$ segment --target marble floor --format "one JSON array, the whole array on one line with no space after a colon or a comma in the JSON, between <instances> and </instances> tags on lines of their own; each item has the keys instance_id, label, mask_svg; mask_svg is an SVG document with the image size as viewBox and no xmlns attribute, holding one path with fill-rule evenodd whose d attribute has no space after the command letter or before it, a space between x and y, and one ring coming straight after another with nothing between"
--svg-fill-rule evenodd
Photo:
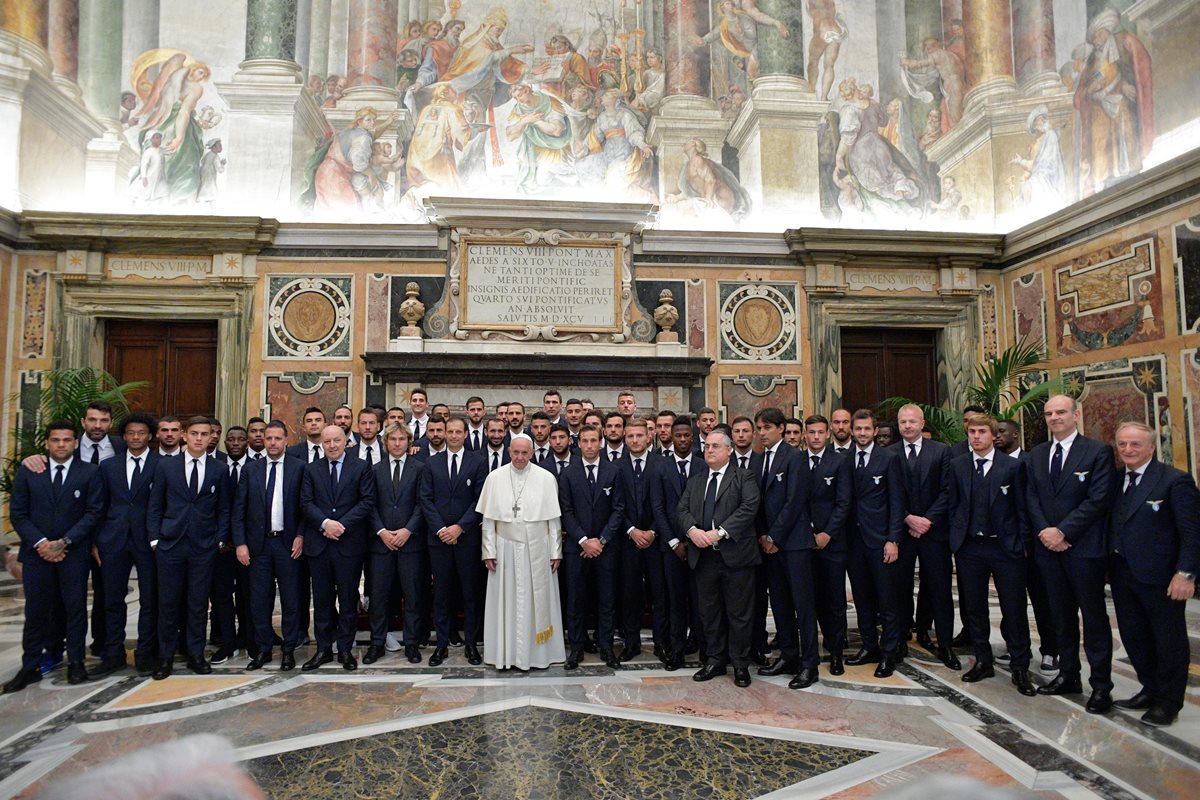
<instances>
[{"instance_id":1,"label":"marble floor","mask_svg":"<svg viewBox=\"0 0 1200 800\"><path fill-rule=\"evenodd\" d=\"M1193 796L1200 773L1200 643L1193 642L1192 686L1179 722L1167 729L1149 729L1130 714L1088 715L1079 698L1022 697L999 670L996 678L969 685L917 647L891 679L874 679L871 667L849 668L838 678L821 671L821 682L803 691L788 690L786 678L756 679L749 689L737 689L729 678L695 684L690 669L667 673L647 654L615 673L590 657L575 673L556 668L523 674L469 666L458 648L440 669L408 664L396 653L350 674L334 663L315 673L279 673L276 662L257 674L241 672L242 657L201 678L179 670L165 682L139 678L130 670L78 686L68 686L62 668L19 694L0 697L0 797L33 797L47 784L151 743L195 733L218 733L232 740L239 758L269 797L372 798L856 798L894 796L931 775L966 776L1019 797L1179 798ZM18 666L22 602L19 597L0 597L0 671L6 679ZM1117 697L1133 694L1136 686L1117 639ZM1200 603L1191 600L1187 614L1193 639L1200 638Z\"/></svg>"}]
</instances>

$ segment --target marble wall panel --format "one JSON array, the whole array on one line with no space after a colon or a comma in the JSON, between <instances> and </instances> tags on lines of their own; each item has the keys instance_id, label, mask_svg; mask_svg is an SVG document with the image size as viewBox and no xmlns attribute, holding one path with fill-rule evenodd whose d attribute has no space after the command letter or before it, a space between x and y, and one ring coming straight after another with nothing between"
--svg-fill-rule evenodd
<instances>
[{"instance_id":1,"label":"marble wall panel","mask_svg":"<svg viewBox=\"0 0 1200 800\"><path fill-rule=\"evenodd\" d=\"M690 279L687 284L685 303L689 313L685 317L681 312L681 320L686 320L686 337L689 355L694 356L702 356L707 354L706 332L708 327L707 323L706 282L702 279Z\"/></svg>"},{"instance_id":2,"label":"marble wall panel","mask_svg":"<svg viewBox=\"0 0 1200 800\"><path fill-rule=\"evenodd\" d=\"M1016 340L1025 339L1031 342L1039 342L1044 346L1046 342L1046 299L1043 275L1040 271L1035 271L1012 280L1012 307L1013 329Z\"/></svg>"},{"instance_id":3,"label":"marble wall panel","mask_svg":"<svg viewBox=\"0 0 1200 800\"><path fill-rule=\"evenodd\" d=\"M1179 332L1183 334L1200 332L1200 215L1174 225L1175 271L1175 279L1178 297L1178 306Z\"/></svg>"},{"instance_id":4,"label":"marble wall panel","mask_svg":"<svg viewBox=\"0 0 1200 800\"><path fill-rule=\"evenodd\" d=\"M386 350L390 326L391 296L391 277L383 274L371 274L367 279L366 320L365 347L367 352L377 352Z\"/></svg>"},{"instance_id":5,"label":"marble wall panel","mask_svg":"<svg viewBox=\"0 0 1200 800\"><path fill-rule=\"evenodd\" d=\"M267 291L265 359L345 359L351 356L353 344L353 276L321 276L267 275Z\"/></svg>"},{"instance_id":6,"label":"marble wall panel","mask_svg":"<svg viewBox=\"0 0 1200 800\"><path fill-rule=\"evenodd\" d=\"M1094 363L1062 371L1068 392L1079 399L1082 408L1083 430L1089 437L1112 443L1118 424L1127 421L1137 421L1149 425L1158 435L1158 458L1168 464L1173 463L1172 442L1167 387L1167 358L1158 354L1149 356Z\"/></svg>"},{"instance_id":7,"label":"marble wall panel","mask_svg":"<svg viewBox=\"0 0 1200 800\"><path fill-rule=\"evenodd\" d=\"M21 332L21 356L25 358L38 358L45 355L49 274L46 270L29 270L24 273L23 300L24 298Z\"/></svg>"},{"instance_id":8,"label":"marble wall panel","mask_svg":"<svg viewBox=\"0 0 1200 800\"><path fill-rule=\"evenodd\" d=\"M1180 355L1182 392L1184 405L1182 417L1187 455L1186 467L1195 475L1200 475L1200 348L1194 348L1181 351Z\"/></svg>"},{"instance_id":9,"label":"marble wall panel","mask_svg":"<svg viewBox=\"0 0 1200 800\"><path fill-rule=\"evenodd\" d=\"M799 313L797 303L798 286L794 283L776 282L756 282L748 283L718 281L718 299L719 361L797 362L799 358Z\"/></svg>"},{"instance_id":10,"label":"marble wall panel","mask_svg":"<svg viewBox=\"0 0 1200 800\"><path fill-rule=\"evenodd\" d=\"M802 412L800 379L777 375L739 375L732 377L721 377L720 382L720 398L717 410L721 419L728 422L738 416L753 417L759 411L769 407L779 408L786 416L800 416Z\"/></svg>"},{"instance_id":11,"label":"marble wall panel","mask_svg":"<svg viewBox=\"0 0 1200 800\"><path fill-rule=\"evenodd\" d=\"M980 339L983 359L995 358L999 350L999 320L997 298L997 286L990 284L980 285L979 305L980 323Z\"/></svg>"},{"instance_id":12,"label":"marble wall panel","mask_svg":"<svg viewBox=\"0 0 1200 800\"><path fill-rule=\"evenodd\" d=\"M321 407L329 418L338 405L350 403L351 374L345 373L295 371L290 372L264 373L262 379L262 408L264 417L283 420L288 426L290 443L300 441L299 427L305 407L314 406Z\"/></svg>"}]
</instances>

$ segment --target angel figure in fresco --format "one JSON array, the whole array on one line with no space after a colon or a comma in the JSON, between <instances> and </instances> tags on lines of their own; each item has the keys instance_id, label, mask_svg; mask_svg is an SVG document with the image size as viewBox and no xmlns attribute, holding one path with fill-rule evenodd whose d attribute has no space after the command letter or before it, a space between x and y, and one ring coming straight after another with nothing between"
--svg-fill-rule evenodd
<instances>
[{"instance_id":1,"label":"angel figure in fresco","mask_svg":"<svg viewBox=\"0 0 1200 800\"><path fill-rule=\"evenodd\" d=\"M1035 139L1030 156L1026 158L1016 153L1009 162L1018 166L1024 171L1025 177L1020 189L1019 198L1023 206L1035 205L1047 211L1064 206L1069 202L1067 187L1066 169L1058 133L1050 122L1048 107L1043 104L1036 107L1028 116L1026 126L1028 131Z\"/></svg>"},{"instance_id":2,"label":"angel figure in fresco","mask_svg":"<svg viewBox=\"0 0 1200 800\"><path fill-rule=\"evenodd\" d=\"M925 103L934 102L933 89L937 89L941 97L940 116L943 132L950 130L961 119L966 89L965 64L955 52L944 47L942 41L931 37L922 42L923 58L913 59L901 56L899 61L902 68L900 75L902 82L910 96Z\"/></svg>"},{"instance_id":3,"label":"angel figure in fresco","mask_svg":"<svg viewBox=\"0 0 1200 800\"><path fill-rule=\"evenodd\" d=\"M461 188L455 152L462 150L472 136L472 129L463 112L458 94L451 85L443 83L435 86L430 104L423 109L417 119L409 146L407 170L412 190L427 194L433 187L457 193Z\"/></svg>"},{"instance_id":4,"label":"angel figure in fresco","mask_svg":"<svg viewBox=\"0 0 1200 800\"><path fill-rule=\"evenodd\" d=\"M167 185L167 199L170 204L192 202L200 186L200 167L204 149L202 130L196 118L196 110L212 71L207 65L194 60L184 52L170 49L154 49L141 54L134 62L131 69L131 81L141 104L134 115L140 121L137 127L137 143L140 151L145 149L154 132L162 135L163 175ZM151 79L155 67L158 73Z\"/></svg>"},{"instance_id":5,"label":"angel figure in fresco","mask_svg":"<svg viewBox=\"0 0 1200 800\"><path fill-rule=\"evenodd\" d=\"M741 5L733 0L722 0L719 6L721 18L718 24L703 36L692 36L692 45L698 47L718 42L739 62L743 64L748 80L753 81L758 77L758 61L757 56L758 24L773 26L783 38L790 37L790 32L785 24L758 9L756 0L742 0Z\"/></svg>"},{"instance_id":6,"label":"angel figure in fresco","mask_svg":"<svg viewBox=\"0 0 1200 800\"><path fill-rule=\"evenodd\" d=\"M841 44L848 36L849 30L841 14L837 12L835 0L808 0L807 7L812 23L812 34L809 44L807 67L806 74L813 90L817 92L817 78L819 68L821 76L818 98L822 101L827 101L835 79L835 65L840 53Z\"/></svg>"},{"instance_id":7,"label":"angel figure in fresco","mask_svg":"<svg viewBox=\"0 0 1200 800\"><path fill-rule=\"evenodd\" d=\"M345 213L360 209L374 182L371 164L375 139L387 130L399 117L399 112L395 111L382 121L374 108L368 106L358 109L353 124L319 144L305 166L306 186L300 197L300 205L317 211Z\"/></svg>"}]
</instances>

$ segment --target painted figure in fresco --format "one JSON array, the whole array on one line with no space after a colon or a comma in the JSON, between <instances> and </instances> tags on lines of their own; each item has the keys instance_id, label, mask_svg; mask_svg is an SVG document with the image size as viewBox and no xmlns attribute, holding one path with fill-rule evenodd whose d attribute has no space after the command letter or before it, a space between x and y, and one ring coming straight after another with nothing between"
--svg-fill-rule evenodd
<instances>
[{"instance_id":1,"label":"painted figure in fresco","mask_svg":"<svg viewBox=\"0 0 1200 800\"><path fill-rule=\"evenodd\" d=\"M941 120L943 133L953 127L961 118L966 88L965 67L961 58L955 53L945 48L940 40L926 37L922 44L924 58L918 59L900 58L901 77L906 89L912 97L926 103L933 102L934 98L931 89L937 88L941 96Z\"/></svg>"},{"instance_id":2,"label":"painted figure in fresco","mask_svg":"<svg viewBox=\"0 0 1200 800\"><path fill-rule=\"evenodd\" d=\"M662 100L665 92L665 78L664 63L662 53L656 49L648 49L645 54L645 68L642 73L642 89L634 95L631 104L635 111L645 114L652 113Z\"/></svg>"},{"instance_id":3,"label":"painted figure in fresco","mask_svg":"<svg viewBox=\"0 0 1200 800\"><path fill-rule=\"evenodd\" d=\"M758 77L757 44L758 40L758 24L774 26L782 38L789 38L790 32L785 24L758 9L756 0L743 0L740 6L735 0L722 0L719 6L721 18L717 26L703 36L692 36L692 44L697 47L718 42L743 65L747 78L752 81Z\"/></svg>"},{"instance_id":4,"label":"painted figure in fresco","mask_svg":"<svg viewBox=\"0 0 1200 800\"><path fill-rule=\"evenodd\" d=\"M397 57L404 49L412 49L420 55L421 49L420 43L423 25L420 20L411 20L405 27L403 34L397 37Z\"/></svg>"},{"instance_id":5,"label":"painted figure in fresco","mask_svg":"<svg viewBox=\"0 0 1200 800\"><path fill-rule=\"evenodd\" d=\"M420 69L422 65L418 53L411 49L405 49L397 56L396 77L396 87L398 91L404 91L418 82Z\"/></svg>"},{"instance_id":6,"label":"painted figure in fresco","mask_svg":"<svg viewBox=\"0 0 1200 800\"><path fill-rule=\"evenodd\" d=\"M315 74L310 74L306 82L306 86L313 97L315 102L319 106L324 102L325 96L324 88L325 84L323 77Z\"/></svg>"},{"instance_id":7,"label":"painted figure in fresco","mask_svg":"<svg viewBox=\"0 0 1200 800\"><path fill-rule=\"evenodd\" d=\"M1088 28L1088 38L1093 48L1080 75L1074 98L1074 104L1078 120L1081 186L1085 194L1096 192L1141 169L1143 160L1153 146L1154 132L1151 59L1142 42L1132 33L1118 30L1120 15L1116 10L1106 9L1094 18Z\"/></svg>"},{"instance_id":8,"label":"painted figure in fresco","mask_svg":"<svg viewBox=\"0 0 1200 800\"><path fill-rule=\"evenodd\" d=\"M457 165L460 182L465 189L470 189L486 179L486 158L488 137L483 134L491 128L484 121L486 111L476 96L467 96L462 103L463 116L472 129L471 138L462 148Z\"/></svg>"},{"instance_id":9,"label":"painted figure in fresco","mask_svg":"<svg viewBox=\"0 0 1200 800\"><path fill-rule=\"evenodd\" d=\"M202 131L195 118L197 105L204 92L203 84L210 79L211 73L207 65L195 61L182 51L166 49L155 49L142 54L133 62L130 79L142 104L135 115L140 120L137 143L143 150L154 132L161 133L168 203L175 204L192 202L200 184L200 163L203 152ZM159 71L151 83L149 76L156 66Z\"/></svg>"},{"instance_id":10,"label":"painted figure in fresco","mask_svg":"<svg viewBox=\"0 0 1200 800\"><path fill-rule=\"evenodd\" d=\"M837 11L835 0L808 0L807 7L812 23L812 34L809 44L806 76L812 89L818 91L818 71L821 70L818 97L822 101L827 101L835 79L835 65L840 53L841 44L848 37L849 31L844 19Z\"/></svg>"},{"instance_id":11,"label":"painted figure in fresco","mask_svg":"<svg viewBox=\"0 0 1200 800\"><path fill-rule=\"evenodd\" d=\"M922 151L927 149L943 135L941 120L941 113L939 109L933 108L927 112L925 126L920 135L918 141L918 145Z\"/></svg>"},{"instance_id":12,"label":"painted figure in fresco","mask_svg":"<svg viewBox=\"0 0 1200 800\"><path fill-rule=\"evenodd\" d=\"M317 211L336 211L341 213L362 207L363 200L369 193L373 180L370 170L374 141L400 118L396 110L381 122L375 108L367 106L359 109L351 126L340 132L318 147L309 161L306 171L316 162L309 187L301 197L301 205L308 205ZM311 200L305 197L311 193Z\"/></svg>"},{"instance_id":13,"label":"painted figure in fresco","mask_svg":"<svg viewBox=\"0 0 1200 800\"><path fill-rule=\"evenodd\" d=\"M218 174L223 173L228 161L222 156L223 148L222 142L218 137L208 141L205 146L206 150L200 165L200 183L196 197L197 203L207 203L210 209L218 198Z\"/></svg>"},{"instance_id":14,"label":"painted figure in fresco","mask_svg":"<svg viewBox=\"0 0 1200 800\"><path fill-rule=\"evenodd\" d=\"M335 75L331 75L326 78L325 85L325 98L322 104L322 108L336 108L338 102L344 93L346 86L346 80L344 76Z\"/></svg>"},{"instance_id":15,"label":"painted figure in fresco","mask_svg":"<svg viewBox=\"0 0 1200 800\"><path fill-rule=\"evenodd\" d=\"M941 181L941 198L935 202L931 202L929 208L931 214L947 218L955 218L959 217L962 200L962 193L957 189L956 180L953 176L944 176Z\"/></svg>"},{"instance_id":16,"label":"painted figure in fresco","mask_svg":"<svg viewBox=\"0 0 1200 800\"><path fill-rule=\"evenodd\" d=\"M552 183L575 176L568 148L571 136L567 120L561 101L547 94L535 91L527 84L517 84L512 87L513 106L506 123L506 136L509 141L518 142L518 191L524 194L535 194Z\"/></svg>"},{"instance_id":17,"label":"painted figure in fresco","mask_svg":"<svg viewBox=\"0 0 1200 800\"><path fill-rule=\"evenodd\" d=\"M1058 133L1050 123L1048 107L1043 104L1035 108L1027 119L1027 130L1035 139L1030 157L1026 158L1018 154L1013 156L1010 162L1022 168L1026 174L1018 196L1022 205L1059 208L1069 202L1065 165Z\"/></svg>"},{"instance_id":18,"label":"painted figure in fresco","mask_svg":"<svg viewBox=\"0 0 1200 800\"><path fill-rule=\"evenodd\" d=\"M142 152L138 170L134 180L137 189L134 194L141 202L152 203L166 199L168 191L164 171L164 155L161 148L162 134L156 131L150 137Z\"/></svg>"},{"instance_id":19,"label":"painted figure in fresco","mask_svg":"<svg viewBox=\"0 0 1200 800\"><path fill-rule=\"evenodd\" d=\"M706 144L700 138L692 138L682 145L686 160L680 171L678 182L679 195L690 203L694 214L702 216L711 211L721 211L736 223L747 217L753 207L751 197L732 172L708 157Z\"/></svg>"},{"instance_id":20,"label":"painted figure in fresco","mask_svg":"<svg viewBox=\"0 0 1200 800\"><path fill-rule=\"evenodd\" d=\"M392 143L376 140L372 146L372 156L370 164L370 175L371 179L365 204L372 211L382 211L392 204L392 198L389 194L395 185L391 174L397 171L406 163L404 158L400 153L393 154Z\"/></svg>"},{"instance_id":21,"label":"painted figure in fresco","mask_svg":"<svg viewBox=\"0 0 1200 800\"><path fill-rule=\"evenodd\" d=\"M466 23L458 19L450 19L442 30L426 46L415 84L416 89L431 85L442 79L453 60L461 44L461 36L466 27Z\"/></svg>"},{"instance_id":22,"label":"painted figure in fresco","mask_svg":"<svg viewBox=\"0 0 1200 800\"><path fill-rule=\"evenodd\" d=\"M573 158L581 158L589 152L589 141L592 141L591 132L599 112L595 99L595 93L586 86L581 85L573 88L570 93L569 102L563 109L568 119L570 130L569 150Z\"/></svg>"},{"instance_id":23,"label":"painted figure in fresco","mask_svg":"<svg viewBox=\"0 0 1200 800\"><path fill-rule=\"evenodd\" d=\"M409 147L407 167L409 181L414 190L427 194L433 187L456 192L461 189L456 160L456 151L460 150L471 137L471 127L464 115L459 102L459 96L451 84L442 83L434 87L430 104L423 109L417 120Z\"/></svg>"},{"instance_id":24,"label":"painted figure in fresco","mask_svg":"<svg viewBox=\"0 0 1200 800\"><path fill-rule=\"evenodd\" d=\"M127 129L135 126L139 124L139 119L132 115L138 104L137 96L131 92L125 91L121 93L119 119L123 129Z\"/></svg>"},{"instance_id":25,"label":"painted figure in fresco","mask_svg":"<svg viewBox=\"0 0 1200 800\"><path fill-rule=\"evenodd\" d=\"M541 88L563 101L568 100L573 89L578 86L595 89L591 68L586 58L577 52L573 43L567 35L553 33L546 43L545 51L548 58L535 64L530 77L541 81Z\"/></svg>"},{"instance_id":26,"label":"painted figure in fresco","mask_svg":"<svg viewBox=\"0 0 1200 800\"><path fill-rule=\"evenodd\" d=\"M587 184L602 185L617 195L634 198L642 202L658 202L651 184L653 150L645 140L645 129L634 112L622 103L620 89L607 89L600 96L601 109L589 135L589 153L576 164L581 181Z\"/></svg>"}]
</instances>

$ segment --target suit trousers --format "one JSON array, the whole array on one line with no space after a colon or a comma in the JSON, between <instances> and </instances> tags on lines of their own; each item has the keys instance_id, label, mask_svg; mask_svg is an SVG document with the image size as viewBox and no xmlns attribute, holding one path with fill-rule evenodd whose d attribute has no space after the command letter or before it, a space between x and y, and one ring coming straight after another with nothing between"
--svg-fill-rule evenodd
<instances>
[{"instance_id":1,"label":"suit trousers","mask_svg":"<svg viewBox=\"0 0 1200 800\"><path fill-rule=\"evenodd\" d=\"M94 649L102 649L109 637L107 629L106 597L104 573L101 565L96 564L94 559L88 558L88 564L92 587L91 632L92 643ZM123 598L125 591L125 586L112 588L114 592L121 593Z\"/></svg>"},{"instance_id":2,"label":"suit trousers","mask_svg":"<svg viewBox=\"0 0 1200 800\"><path fill-rule=\"evenodd\" d=\"M683 654L686 647L691 578L690 571L686 560L678 557L673 551L655 547L659 560L663 583L663 593L664 609L662 615L665 639L660 643L671 654Z\"/></svg>"},{"instance_id":3,"label":"suit trousers","mask_svg":"<svg viewBox=\"0 0 1200 800\"><path fill-rule=\"evenodd\" d=\"M214 562L211 598L213 636L221 649L231 652L238 647L238 620L236 596L238 592L238 582L246 583L239 573L242 568L233 549L226 552L219 552ZM243 627L241 633L248 650L254 650L254 640Z\"/></svg>"},{"instance_id":4,"label":"suit trousers","mask_svg":"<svg viewBox=\"0 0 1200 800\"><path fill-rule=\"evenodd\" d=\"M902 629L907 623L907 619L902 622L896 601L899 578L898 560L889 564L883 563L883 550L872 550L856 539L852 544L847 566L853 594L859 630L864 648L871 650L878 648L883 656L895 657L903 640ZM877 633L876 626L882 626L882 637Z\"/></svg>"},{"instance_id":5,"label":"suit trousers","mask_svg":"<svg viewBox=\"0 0 1200 800\"><path fill-rule=\"evenodd\" d=\"M577 543L565 542L563 566L567 569L567 644L571 650L582 649L587 636L588 610L594 601L596 612L596 643L602 653L612 652L614 639L616 599L618 584L619 550L613 541L606 545L600 555L594 558L584 558Z\"/></svg>"},{"instance_id":6,"label":"suit trousers","mask_svg":"<svg viewBox=\"0 0 1200 800\"><path fill-rule=\"evenodd\" d=\"M902 627L914 620L914 580L917 562L919 563L920 591L928 604L928 614L916 613L916 628L927 631L931 619L940 646L949 647L954 634L953 560L948 541L934 540L927 534L919 538L913 537L906 532L902 538L897 567L899 577L898 598ZM908 639L906 626L902 640Z\"/></svg>"},{"instance_id":7,"label":"suit trousers","mask_svg":"<svg viewBox=\"0 0 1200 800\"><path fill-rule=\"evenodd\" d=\"M650 595L652 612L652 636L654 644L665 648L670 643L666 613L667 604L661 552L657 538L644 549L639 549L631 539L626 538L621 544L620 579L621 583L620 602L622 613L622 634L626 646L639 647L647 587Z\"/></svg>"},{"instance_id":8,"label":"suit trousers","mask_svg":"<svg viewBox=\"0 0 1200 800\"><path fill-rule=\"evenodd\" d=\"M755 566L730 568L726 565L720 553L710 548L703 548L700 553L693 571L699 600L698 610L706 641L707 651L707 663L721 667L731 662L735 668L748 668L752 641L751 622L754 610L755 578Z\"/></svg>"},{"instance_id":9,"label":"suit trousers","mask_svg":"<svg viewBox=\"0 0 1200 800\"><path fill-rule=\"evenodd\" d=\"M403 549L381 553L371 552L368 562L368 573L371 577L372 592L369 613L372 645L384 647L396 598L402 598L402 609L404 620L404 644L415 647L421 637L424 615L425 588L429 580L429 570L426 564L426 552L418 550L409 552Z\"/></svg>"},{"instance_id":10,"label":"suit trousers","mask_svg":"<svg viewBox=\"0 0 1200 800\"><path fill-rule=\"evenodd\" d=\"M1039 651L1041 655L1057 657L1059 653L1056 631L1045 581L1042 572L1042 568L1037 564L1036 551L1030 553L1027 559L1027 586L1030 604L1032 608L1039 637Z\"/></svg>"},{"instance_id":11,"label":"suit trousers","mask_svg":"<svg viewBox=\"0 0 1200 800\"><path fill-rule=\"evenodd\" d=\"M144 550L128 546L117 550L100 552L105 585L114 589L104 595L104 608L106 619L103 659L125 659L127 607L126 596L117 587L127 586L132 569L136 566L138 579L139 609L138 614L136 656L141 659L156 660L158 653L157 622L158 614L157 566L154 552L148 548Z\"/></svg>"},{"instance_id":12,"label":"suit trousers","mask_svg":"<svg viewBox=\"0 0 1200 800\"><path fill-rule=\"evenodd\" d=\"M1066 553L1054 553L1036 541L1033 545L1046 586L1053 615L1060 660L1060 676L1071 678L1081 675L1080 646L1080 614L1083 622L1083 646L1090 668L1090 683L1093 689L1111 689L1112 631L1108 616L1104 589L1108 563L1104 558L1075 558Z\"/></svg>"},{"instance_id":13,"label":"suit trousers","mask_svg":"<svg viewBox=\"0 0 1200 800\"><path fill-rule=\"evenodd\" d=\"M302 633L300 622L300 597L301 565L305 558L293 559L291 555L293 536L283 535L265 538L263 551L251 557L248 573L253 637L248 633L243 636L249 649L252 641L260 653L271 653L274 640L272 621L277 586L281 611L281 630L284 653L298 648Z\"/></svg>"},{"instance_id":14,"label":"suit trousers","mask_svg":"<svg viewBox=\"0 0 1200 800\"><path fill-rule=\"evenodd\" d=\"M434 583L434 624L436 631L436 645L439 649L448 647L450 634L453 626L457 599L461 598L464 617L463 641L468 646L477 646L482 636L483 596L479 594L479 574L483 570L480 536L463 534L455 545L430 545L428 550Z\"/></svg>"},{"instance_id":15,"label":"suit trousers","mask_svg":"<svg viewBox=\"0 0 1200 800\"><path fill-rule=\"evenodd\" d=\"M338 654L348 654L353 649L357 628L359 597L359 584L362 576L365 556L345 554L328 546L319 556L307 556L312 583L314 630L318 653L331 651L336 642Z\"/></svg>"},{"instance_id":16,"label":"suit trousers","mask_svg":"<svg viewBox=\"0 0 1200 800\"><path fill-rule=\"evenodd\" d=\"M770 595L771 584L770 571L765 559L754 567L754 602L752 624L752 648L756 651L766 652L768 648L768 638L766 624L768 607L773 603L773 599Z\"/></svg>"},{"instance_id":17,"label":"suit trousers","mask_svg":"<svg viewBox=\"0 0 1200 800\"><path fill-rule=\"evenodd\" d=\"M88 546L67 548L65 559L57 563L49 563L34 551L27 549L22 562L22 579L25 596L25 616L22 640L24 669L39 669L43 653L47 648L56 597L61 603L68 663L84 663L87 628L86 600L89 563L93 563Z\"/></svg>"},{"instance_id":18,"label":"suit trousers","mask_svg":"<svg viewBox=\"0 0 1200 800\"><path fill-rule=\"evenodd\" d=\"M156 557L158 572L159 605L158 632L160 659L170 659L176 651L181 627L184 628L186 650L189 658L201 658L204 654L206 627L214 565L217 553L215 548L197 553L187 543L181 542L169 551L157 550Z\"/></svg>"},{"instance_id":19,"label":"suit trousers","mask_svg":"<svg viewBox=\"0 0 1200 800\"><path fill-rule=\"evenodd\" d=\"M1014 555L1002 547L997 539L968 536L956 554L959 585L966 605L965 612L967 627L977 663L993 663L993 652L990 644L989 579L995 584L1001 608L1001 632L1010 656L1012 670L1028 669L1031 659L1031 649L1026 598L1027 572L1026 557Z\"/></svg>"},{"instance_id":20,"label":"suit trousers","mask_svg":"<svg viewBox=\"0 0 1200 800\"><path fill-rule=\"evenodd\" d=\"M1155 706L1176 713L1183 707L1189 671L1190 653L1185 616L1186 603L1171 600L1167 595L1165 585L1141 583L1133 574L1123 556L1118 553L1112 556L1112 593L1120 636L1141 684L1152 697Z\"/></svg>"},{"instance_id":21,"label":"suit trousers","mask_svg":"<svg viewBox=\"0 0 1200 800\"><path fill-rule=\"evenodd\" d=\"M820 662L813 563L815 554L811 548L778 552L764 557L771 578L770 593L771 607L775 621L781 657L784 661L802 668L816 668Z\"/></svg>"}]
</instances>

